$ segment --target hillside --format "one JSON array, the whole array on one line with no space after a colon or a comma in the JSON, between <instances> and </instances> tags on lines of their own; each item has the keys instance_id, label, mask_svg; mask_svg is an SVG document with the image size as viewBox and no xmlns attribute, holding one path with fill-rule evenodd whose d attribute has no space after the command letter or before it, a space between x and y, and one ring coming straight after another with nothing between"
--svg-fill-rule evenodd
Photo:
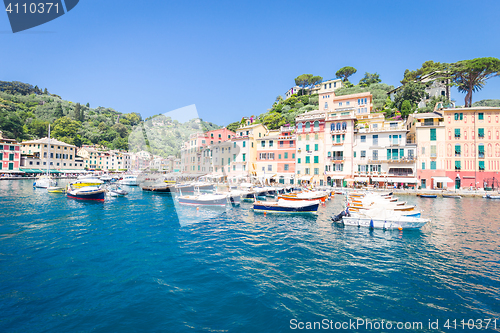
<instances>
[{"instance_id":1,"label":"hillside","mask_svg":"<svg viewBox=\"0 0 500 333\"><path fill-rule=\"evenodd\" d=\"M58 95L49 93L47 89L42 90L36 86L19 82L10 82L0 81L0 128L6 137L13 138L19 141L46 137L49 123L51 124L52 136L61 141L79 146L86 144L98 144L113 149L129 150L129 135L133 132L135 127L143 128L153 117L143 121L140 113L123 114L111 108L99 107L91 108L89 104L74 103L63 99ZM193 120L186 123L171 122L171 126L175 127L175 131L168 135L168 127L162 129L166 132L165 138L152 140L151 152L166 157L166 154L179 156L181 142L169 143L168 137L176 137L177 141L187 141L190 134L195 132L193 122L198 130L209 130L219 128L219 126L199 120ZM149 148L141 145L133 145L132 149ZM163 144L170 144L168 148L159 146Z\"/></svg>"}]
</instances>

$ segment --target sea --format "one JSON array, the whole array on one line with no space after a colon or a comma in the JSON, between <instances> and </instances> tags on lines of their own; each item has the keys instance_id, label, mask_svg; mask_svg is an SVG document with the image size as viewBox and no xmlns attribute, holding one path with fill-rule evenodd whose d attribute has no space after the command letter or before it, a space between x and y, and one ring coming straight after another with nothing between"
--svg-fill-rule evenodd
<instances>
[{"instance_id":1,"label":"sea","mask_svg":"<svg viewBox=\"0 0 500 333\"><path fill-rule=\"evenodd\" d=\"M238 207L215 209L178 206L171 195L146 192L137 187L123 187L130 191L129 196L98 202L79 201L32 187L32 181L26 180L0 181L0 332L293 332L300 331L385 332L398 331L433 332L500 332L500 201L477 198L421 198L400 194L399 199L416 205L431 222L420 230L374 230L334 225L329 218L341 211L345 197L339 194L319 208L317 216L254 214L251 203L243 203Z\"/></svg>"}]
</instances>

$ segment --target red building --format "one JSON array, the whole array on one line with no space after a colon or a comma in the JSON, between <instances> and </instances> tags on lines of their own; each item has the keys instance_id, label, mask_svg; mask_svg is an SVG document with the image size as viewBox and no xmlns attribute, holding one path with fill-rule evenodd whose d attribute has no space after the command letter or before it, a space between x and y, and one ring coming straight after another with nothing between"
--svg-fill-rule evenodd
<instances>
[{"instance_id":1,"label":"red building","mask_svg":"<svg viewBox=\"0 0 500 333\"><path fill-rule=\"evenodd\" d=\"M20 168L21 155L20 150L20 145L15 141L17 140L4 138L2 133L0 130L0 154L1 152L0 161L0 174L7 173L20 173L19 166Z\"/></svg>"}]
</instances>

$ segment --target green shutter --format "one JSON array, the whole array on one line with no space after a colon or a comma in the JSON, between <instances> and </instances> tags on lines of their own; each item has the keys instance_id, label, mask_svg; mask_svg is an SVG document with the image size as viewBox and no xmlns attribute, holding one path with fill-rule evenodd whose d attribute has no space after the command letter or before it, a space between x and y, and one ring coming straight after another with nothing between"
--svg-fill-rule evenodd
<instances>
[{"instance_id":1,"label":"green shutter","mask_svg":"<svg viewBox=\"0 0 500 333\"><path fill-rule=\"evenodd\" d=\"M431 161L430 164L430 169L432 170L436 170L436 161Z\"/></svg>"},{"instance_id":2,"label":"green shutter","mask_svg":"<svg viewBox=\"0 0 500 333\"><path fill-rule=\"evenodd\" d=\"M356 158L356 151L354 151L354 158Z\"/></svg>"},{"instance_id":3,"label":"green shutter","mask_svg":"<svg viewBox=\"0 0 500 333\"><path fill-rule=\"evenodd\" d=\"M484 137L484 128L479 128L478 131L478 136L480 137Z\"/></svg>"},{"instance_id":4,"label":"green shutter","mask_svg":"<svg viewBox=\"0 0 500 333\"><path fill-rule=\"evenodd\" d=\"M279 159L281 159L281 154L278 155Z\"/></svg>"},{"instance_id":5,"label":"green shutter","mask_svg":"<svg viewBox=\"0 0 500 333\"><path fill-rule=\"evenodd\" d=\"M309 151L309 145L306 145L306 151Z\"/></svg>"},{"instance_id":6,"label":"green shutter","mask_svg":"<svg viewBox=\"0 0 500 333\"><path fill-rule=\"evenodd\" d=\"M314 163L319 163L319 157L318 156L314 156Z\"/></svg>"},{"instance_id":7,"label":"green shutter","mask_svg":"<svg viewBox=\"0 0 500 333\"><path fill-rule=\"evenodd\" d=\"M394 160L398 160L398 149L392 149L392 159Z\"/></svg>"},{"instance_id":8,"label":"green shutter","mask_svg":"<svg viewBox=\"0 0 500 333\"><path fill-rule=\"evenodd\" d=\"M285 152L284 154L284 158L287 159L288 159L288 152ZM280 156L280 158L281 158L281 157Z\"/></svg>"},{"instance_id":9,"label":"green shutter","mask_svg":"<svg viewBox=\"0 0 500 333\"><path fill-rule=\"evenodd\" d=\"M478 147L478 151L479 153L483 153L484 155L484 145L479 145Z\"/></svg>"},{"instance_id":10,"label":"green shutter","mask_svg":"<svg viewBox=\"0 0 500 333\"><path fill-rule=\"evenodd\" d=\"M400 158L403 158L404 156L404 149L400 149Z\"/></svg>"},{"instance_id":11,"label":"green shutter","mask_svg":"<svg viewBox=\"0 0 500 333\"><path fill-rule=\"evenodd\" d=\"M425 162L422 162L422 170L425 170Z\"/></svg>"},{"instance_id":12,"label":"green shutter","mask_svg":"<svg viewBox=\"0 0 500 333\"><path fill-rule=\"evenodd\" d=\"M484 171L485 167L485 162L483 161L479 161L479 169L482 171Z\"/></svg>"},{"instance_id":13,"label":"green shutter","mask_svg":"<svg viewBox=\"0 0 500 333\"><path fill-rule=\"evenodd\" d=\"M306 157L305 163L310 163L310 158L311 157L307 156Z\"/></svg>"},{"instance_id":14,"label":"green shutter","mask_svg":"<svg viewBox=\"0 0 500 333\"><path fill-rule=\"evenodd\" d=\"M436 141L436 129L434 128L435 129L430 129L430 140L432 141Z\"/></svg>"},{"instance_id":15,"label":"green shutter","mask_svg":"<svg viewBox=\"0 0 500 333\"><path fill-rule=\"evenodd\" d=\"M459 145L455 145L455 152L459 154L461 153L461 146Z\"/></svg>"},{"instance_id":16,"label":"green shutter","mask_svg":"<svg viewBox=\"0 0 500 333\"><path fill-rule=\"evenodd\" d=\"M299 165L301 162L301 158L297 158L299 159L297 160Z\"/></svg>"},{"instance_id":17,"label":"green shutter","mask_svg":"<svg viewBox=\"0 0 500 333\"><path fill-rule=\"evenodd\" d=\"M484 120L484 113L478 113L478 119L480 120Z\"/></svg>"},{"instance_id":18,"label":"green shutter","mask_svg":"<svg viewBox=\"0 0 500 333\"><path fill-rule=\"evenodd\" d=\"M460 120L463 120L463 113L460 113Z\"/></svg>"},{"instance_id":19,"label":"green shutter","mask_svg":"<svg viewBox=\"0 0 500 333\"><path fill-rule=\"evenodd\" d=\"M459 119L459 114L457 113L454 114L454 119L457 120Z\"/></svg>"},{"instance_id":20,"label":"green shutter","mask_svg":"<svg viewBox=\"0 0 500 333\"><path fill-rule=\"evenodd\" d=\"M292 159L295 159L295 153L292 153Z\"/></svg>"},{"instance_id":21,"label":"green shutter","mask_svg":"<svg viewBox=\"0 0 500 333\"><path fill-rule=\"evenodd\" d=\"M319 147L318 144L315 144L315 151L318 151Z\"/></svg>"},{"instance_id":22,"label":"green shutter","mask_svg":"<svg viewBox=\"0 0 500 333\"><path fill-rule=\"evenodd\" d=\"M391 158L391 150L389 149L387 149L387 160L390 160Z\"/></svg>"},{"instance_id":23,"label":"green shutter","mask_svg":"<svg viewBox=\"0 0 500 333\"><path fill-rule=\"evenodd\" d=\"M460 129L458 128L454 130L455 134L455 137L460 137Z\"/></svg>"},{"instance_id":24,"label":"green shutter","mask_svg":"<svg viewBox=\"0 0 500 333\"><path fill-rule=\"evenodd\" d=\"M461 169L461 161L455 161L455 169Z\"/></svg>"}]
</instances>

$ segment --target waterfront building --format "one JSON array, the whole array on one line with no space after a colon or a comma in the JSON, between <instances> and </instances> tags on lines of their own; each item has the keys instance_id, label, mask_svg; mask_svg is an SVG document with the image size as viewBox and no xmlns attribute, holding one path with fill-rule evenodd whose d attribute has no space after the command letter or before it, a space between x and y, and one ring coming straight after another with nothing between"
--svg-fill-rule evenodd
<instances>
[{"instance_id":1,"label":"waterfront building","mask_svg":"<svg viewBox=\"0 0 500 333\"><path fill-rule=\"evenodd\" d=\"M51 137L50 142L50 167L53 172L80 172L84 170L84 162L82 157L77 154L77 147L55 139ZM48 137L36 140L25 141L21 143L21 150L22 154L21 163L21 167L30 171L24 171L34 173L45 172L48 166L49 155L49 140Z\"/></svg>"},{"instance_id":2,"label":"waterfront building","mask_svg":"<svg viewBox=\"0 0 500 333\"><path fill-rule=\"evenodd\" d=\"M131 158L130 154L121 151L115 150L109 150L97 149L97 147L84 146L78 150L78 155L82 157L84 161L85 168L86 170L117 171L125 171L131 169Z\"/></svg>"},{"instance_id":3,"label":"waterfront building","mask_svg":"<svg viewBox=\"0 0 500 333\"><path fill-rule=\"evenodd\" d=\"M321 186L325 184L325 145L325 126L326 112L319 110L313 110L300 115L296 117L296 135L297 139L296 166L296 178L301 182L307 182L311 184L316 184Z\"/></svg>"},{"instance_id":4,"label":"waterfront building","mask_svg":"<svg viewBox=\"0 0 500 333\"><path fill-rule=\"evenodd\" d=\"M408 137L408 141L417 145L416 160L416 165L418 184L421 189L444 189L449 187L453 187L452 180L446 176L445 159L445 127L443 113L435 112L430 113L410 114L407 121Z\"/></svg>"},{"instance_id":5,"label":"waterfront building","mask_svg":"<svg viewBox=\"0 0 500 333\"><path fill-rule=\"evenodd\" d=\"M500 155L500 107L473 107L471 108L457 108L441 109L437 111L443 114L445 129L445 164L446 176L453 180L457 189L474 187L488 189L499 189Z\"/></svg>"},{"instance_id":6,"label":"waterfront building","mask_svg":"<svg viewBox=\"0 0 500 333\"><path fill-rule=\"evenodd\" d=\"M358 114L358 127L356 131L353 146L355 181L369 184L373 184L380 187L388 185L392 186L396 184L406 186L415 187L417 183L415 162L416 144L407 141L407 129L404 120L386 120L383 113Z\"/></svg>"},{"instance_id":7,"label":"waterfront building","mask_svg":"<svg viewBox=\"0 0 500 333\"><path fill-rule=\"evenodd\" d=\"M235 158L232 162L230 173L230 178L236 180L241 179L246 180L250 180L249 176L257 177L257 167L256 163L257 157L257 140L264 137L268 132L266 125L252 123L249 125L243 125L236 130L236 135L231 140L233 147L237 152Z\"/></svg>"},{"instance_id":8,"label":"waterfront building","mask_svg":"<svg viewBox=\"0 0 500 333\"><path fill-rule=\"evenodd\" d=\"M257 177L263 182L276 182L282 184L294 184L295 172L295 161L296 147L295 142L294 127L285 126L277 130L271 130L263 137L256 139L257 145L256 163Z\"/></svg>"},{"instance_id":9,"label":"waterfront building","mask_svg":"<svg viewBox=\"0 0 500 333\"><path fill-rule=\"evenodd\" d=\"M9 139L4 137L2 131L0 131L0 174L9 173L19 173L20 171L19 167L21 166L21 144L17 143L15 139Z\"/></svg>"}]
</instances>

